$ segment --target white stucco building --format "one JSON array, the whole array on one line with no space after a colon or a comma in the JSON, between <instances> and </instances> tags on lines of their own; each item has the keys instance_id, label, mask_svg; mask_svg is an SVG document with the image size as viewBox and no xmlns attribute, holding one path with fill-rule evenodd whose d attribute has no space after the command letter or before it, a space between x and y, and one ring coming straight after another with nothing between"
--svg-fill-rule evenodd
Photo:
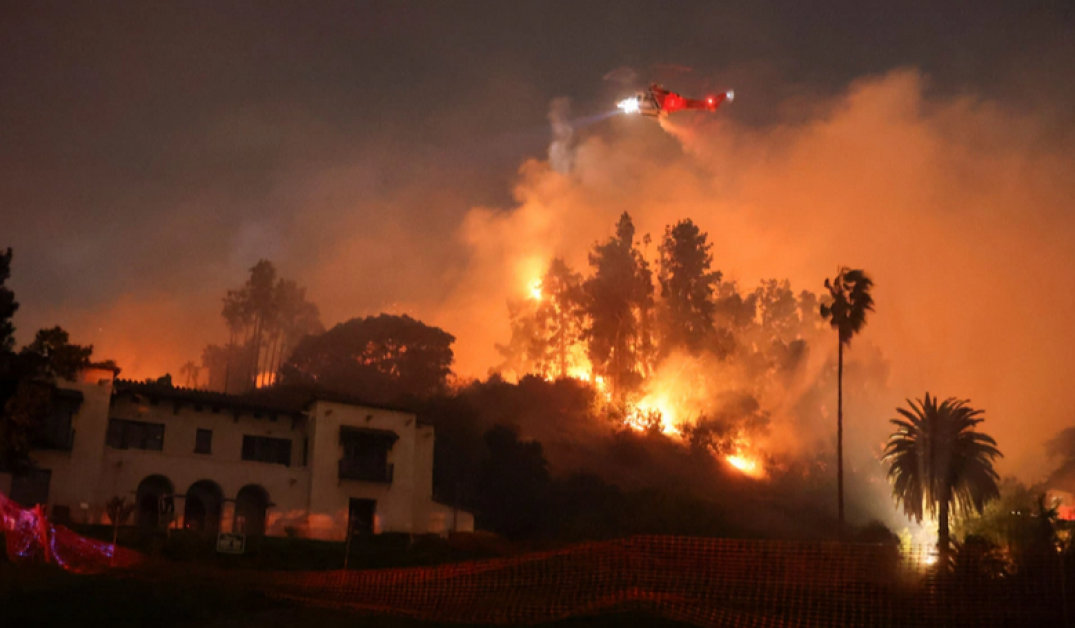
<instances>
[{"instance_id":1,"label":"white stucco building","mask_svg":"<svg viewBox=\"0 0 1075 628\"><path fill-rule=\"evenodd\" d=\"M76 382L56 382L51 418L32 454L38 470L15 476L0 476L0 490L24 504L46 503L54 517L89 523L108 523L105 504L116 495L138 503L130 524L152 526L169 524L192 529L274 535L293 533L319 539L344 539L348 528L361 533L398 532L416 534L473 531L473 516L432 500L434 429L403 410L362 404L336 396L314 395L299 409L264 405L236 396L114 379L111 370L88 369Z\"/></svg>"}]
</instances>

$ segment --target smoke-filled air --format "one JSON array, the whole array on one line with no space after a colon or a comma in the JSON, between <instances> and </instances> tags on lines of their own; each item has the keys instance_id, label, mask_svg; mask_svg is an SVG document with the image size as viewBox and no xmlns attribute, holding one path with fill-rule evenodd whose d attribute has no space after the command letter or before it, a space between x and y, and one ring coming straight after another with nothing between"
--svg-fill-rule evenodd
<instances>
[{"instance_id":1,"label":"smoke-filled air","mask_svg":"<svg viewBox=\"0 0 1075 628\"><path fill-rule=\"evenodd\" d=\"M834 299L826 283L848 269L863 269L871 282L872 307L859 331L843 345L843 430L849 518L859 523L878 518L896 531L910 526L893 505L882 457L896 407L925 393L969 399L987 412L989 433L1003 446L1000 472L1034 483L1053 470L1043 444L1071 420L1070 347L1075 346L1075 294L1066 286L1075 269L1075 218L1069 208L1075 193L1075 146L1040 112L1015 109L991 93L938 93L919 70L903 69L858 79L830 98L788 99L773 122L749 125L725 115L685 115L652 121L576 105L566 95L549 103L547 153L523 160L512 178L493 183L509 196L417 184L411 192L363 196L377 181L361 174L368 164L346 162L306 168L273 183L298 209L296 215L243 223L244 253L220 269L253 268L244 288L242 274L221 274L181 297L174 294L124 295L93 308L59 307L48 312L136 379L171 373L177 383L239 393L249 383L264 388L334 381L315 373L352 334L400 333L409 324L435 329L428 342L452 348L431 358L461 403L483 407L476 429L510 425L518 439L540 442L554 478L582 472L631 490L671 486L724 504L765 533L819 536L833 513L839 334L822 312ZM408 207L441 203L470 208L420 224ZM259 299L285 301L283 317L267 322L243 309ZM438 481L441 492L470 481L468 462L440 461L452 480ZM416 392L381 382L364 391L375 396ZM528 394L547 400L531 413ZM724 107L749 106L749 97ZM349 210L365 206L362 220Z\"/></svg>"},{"instance_id":2,"label":"smoke-filled air","mask_svg":"<svg viewBox=\"0 0 1075 628\"><path fill-rule=\"evenodd\" d=\"M24 563L52 563L93 585L89 597L61 569L37 574L0 606L15 625L43 625L60 616L168 617L192 624L225 617L230 625L335 625L356 612L413 625L652 625L1075 626L1075 103L1075 0L900 2L422 1L0 3L0 538L0 582L22 583Z\"/></svg>"}]
</instances>

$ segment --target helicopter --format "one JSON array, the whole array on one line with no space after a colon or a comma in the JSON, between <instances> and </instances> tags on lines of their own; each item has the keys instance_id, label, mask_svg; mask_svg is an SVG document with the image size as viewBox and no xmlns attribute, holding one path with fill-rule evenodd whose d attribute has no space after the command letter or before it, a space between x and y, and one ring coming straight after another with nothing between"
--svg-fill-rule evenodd
<instances>
[{"instance_id":1,"label":"helicopter","mask_svg":"<svg viewBox=\"0 0 1075 628\"><path fill-rule=\"evenodd\" d=\"M685 110L716 111L719 106L725 102L730 102L734 100L734 91L730 90L714 95L709 95L701 99L686 98L659 85L654 82L649 88L621 101L616 106L626 114L636 114L655 118Z\"/></svg>"}]
</instances>

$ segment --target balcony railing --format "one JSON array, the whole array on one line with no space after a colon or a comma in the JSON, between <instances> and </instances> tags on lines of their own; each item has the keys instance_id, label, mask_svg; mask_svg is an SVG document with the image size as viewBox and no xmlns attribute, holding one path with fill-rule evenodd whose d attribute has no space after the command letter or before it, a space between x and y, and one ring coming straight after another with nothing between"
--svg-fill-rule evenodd
<instances>
[{"instance_id":1,"label":"balcony railing","mask_svg":"<svg viewBox=\"0 0 1075 628\"><path fill-rule=\"evenodd\" d=\"M393 483L393 465L373 462L361 459L345 459L339 460L339 467L338 476L340 480L354 480L379 483Z\"/></svg>"}]
</instances>

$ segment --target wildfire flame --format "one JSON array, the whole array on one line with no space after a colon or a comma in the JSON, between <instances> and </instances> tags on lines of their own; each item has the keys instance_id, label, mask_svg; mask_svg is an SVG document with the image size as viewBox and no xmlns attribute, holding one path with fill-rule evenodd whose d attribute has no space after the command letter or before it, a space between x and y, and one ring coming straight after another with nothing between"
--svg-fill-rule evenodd
<instances>
[{"instance_id":1,"label":"wildfire flame","mask_svg":"<svg viewBox=\"0 0 1075 628\"><path fill-rule=\"evenodd\" d=\"M689 361L670 369L668 373L651 377L641 399L628 399L627 407L622 409L621 421L624 427L640 432L655 430L672 439L684 440L692 418L705 412L704 404L700 405L699 382L682 374L697 366ZM714 450L714 455L721 458L737 471L749 477L760 479L767 477L767 472L761 458L753 454L756 447L741 434L736 437L731 449ZM593 372L593 367L583 353L573 350L565 376L591 385L603 404L614 404L613 391L604 377ZM543 299L542 282L540 278L527 283L527 297L535 302ZM543 373L546 381L554 381L558 375L556 371Z\"/></svg>"},{"instance_id":2,"label":"wildfire flame","mask_svg":"<svg viewBox=\"0 0 1075 628\"><path fill-rule=\"evenodd\" d=\"M764 470L760 466L757 460L740 455L729 455L724 458L732 467L751 477L759 478L764 476Z\"/></svg>"}]
</instances>

